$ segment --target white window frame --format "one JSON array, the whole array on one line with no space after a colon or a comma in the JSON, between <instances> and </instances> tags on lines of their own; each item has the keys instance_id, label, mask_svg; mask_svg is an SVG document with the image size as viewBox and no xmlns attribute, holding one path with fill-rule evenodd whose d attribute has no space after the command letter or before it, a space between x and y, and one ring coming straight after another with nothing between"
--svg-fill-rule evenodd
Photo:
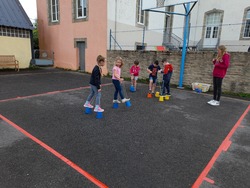
<instances>
[{"instance_id":1,"label":"white window frame","mask_svg":"<svg viewBox=\"0 0 250 188\"><path fill-rule=\"evenodd\" d=\"M88 17L87 16L87 0L80 0L76 0L76 19L80 19ZM82 16L79 16L79 9L81 12ZM79 1L80 1L80 5L79 6Z\"/></svg>"},{"instance_id":2,"label":"white window frame","mask_svg":"<svg viewBox=\"0 0 250 188\"><path fill-rule=\"evenodd\" d=\"M250 37L250 10L248 10L246 14L245 23L245 24L243 32L243 38L249 39Z\"/></svg>"},{"instance_id":3,"label":"white window frame","mask_svg":"<svg viewBox=\"0 0 250 188\"><path fill-rule=\"evenodd\" d=\"M136 21L137 19L137 24L144 25L145 25L145 22L146 12L142 10L142 0L138 0L137 3L138 3L137 6L138 4L137 9L137 16Z\"/></svg>"},{"instance_id":4,"label":"white window frame","mask_svg":"<svg viewBox=\"0 0 250 188\"><path fill-rule=\"evenodd\" d=\"M51 10L51 22L58 22L59 20L59 2L58 1L60 0L50 0L50 4L51 8L50 6ZM54 16L55 14L55 18L54 20Z\"/></svg>"}]
</instances>

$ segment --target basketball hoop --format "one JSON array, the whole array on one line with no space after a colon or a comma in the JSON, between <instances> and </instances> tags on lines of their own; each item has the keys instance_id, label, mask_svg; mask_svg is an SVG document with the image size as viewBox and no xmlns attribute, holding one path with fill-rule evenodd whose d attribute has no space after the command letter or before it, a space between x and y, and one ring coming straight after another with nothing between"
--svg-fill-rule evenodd
<instances>
[{"instance_id":1,"label":"basketball hoop","mask_svg":"<svg viewBox=\"0 0 250 188\"><path fill-rule=\"evenodd\" d=\"M157 7L163 7L164 5L165 0L156 0L157 2Z\"/></svg>"}]
</instances>

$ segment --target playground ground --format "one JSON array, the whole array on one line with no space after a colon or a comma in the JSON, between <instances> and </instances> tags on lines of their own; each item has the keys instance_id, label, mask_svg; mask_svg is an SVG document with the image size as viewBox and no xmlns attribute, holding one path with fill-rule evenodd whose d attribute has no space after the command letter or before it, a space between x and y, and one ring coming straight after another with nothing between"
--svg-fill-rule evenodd
<instances>
[{"instance_id":1,"label":"playground ground","mask_svg":"<svg viewBox=\"0 0 250 188\"><path fill-rule=\"evenodd\" d=\"M147 84L139 84L137 91L133 93L129 92L129 82L125 82L132 106L127 108L124 104L120 104L118 109L112 108L112 104L114 88L109 78L103 78L102 97L102 106L105 110L102 119L96 119L95 113L89 114L84 113L83 103L89 93L89 74L53 69L43 69L39 70L14 72L0 72L0 180L0 188L52 187L56 188L69 187L80 188L84 187L141 188L186 188L190 187L213 188L250 187L250 102L221 96L221 103L219 107L210 106L206 102L213 97L208 94L198 94L192 91L182 90L172 88L172 95L168 101L159 102L157 98L147 98Z\"/></svg>"}]
</instances>

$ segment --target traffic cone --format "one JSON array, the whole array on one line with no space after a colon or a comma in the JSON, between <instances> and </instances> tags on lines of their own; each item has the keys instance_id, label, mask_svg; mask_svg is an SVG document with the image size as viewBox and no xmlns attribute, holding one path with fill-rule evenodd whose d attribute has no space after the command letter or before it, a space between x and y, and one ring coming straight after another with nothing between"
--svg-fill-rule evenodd
<instances>
[{"instance_id":1,"label":"traffic cone","mask_svg":"<svg viewBox=\"0 0 250 188\"><path fill-rule=\"evenodd\" d=\"M164 96L159 96L159 101L162 102L164 101Z\"/></svg>"},{"instance_id":2,"label":"traffic cone","mask_svg":"<svg viewBox=\"0 0 250 188\"><path fill-rule=\"evenodd\" d=\"M152 94L150 93L148 93L147 96L147 98L152 98Z\"/></svg>"},{"instance_id":3,"label":"traffic cone","mask_svg":"<svg viewBox=\"0 0 250 188\"><path fill-rule=\"evenodd\" d=\"M170 96L168 95L166 95L165 98L165 100L169 100Z\"/></svg>"}]
</instances>

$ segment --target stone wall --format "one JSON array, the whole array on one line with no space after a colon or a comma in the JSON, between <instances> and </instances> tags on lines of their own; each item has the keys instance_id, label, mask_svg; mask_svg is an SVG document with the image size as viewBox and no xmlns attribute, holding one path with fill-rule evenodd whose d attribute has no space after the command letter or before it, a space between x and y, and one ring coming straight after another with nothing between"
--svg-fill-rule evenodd
<instances>
[{"instance_id":1,"label":"stone wall","mask_svg":"<svg viewBox=\"0 0 250 188\"><path fill-rule=\"evenodd\" d=\"M171 80L171 84L179 85L180 69L181 60L182 54L181 52L170 52L172 53L165 52L147 51L143 52L135 51L107 51L107 65L109 74L112 74L112 68L114 64L115 58L118 56L122 57L124 61L124 65L122 69L122 77L130 77L129 69L133 64L134 60L138 60L140 63L141 70L139 78L143 79L148 78L148 74L146 70L149 65L155 60L160 60L165 57L172 63L174 68L174 72ZM223 80L223 91L228 91L236 93L242 92L243 93L250 93L250 53L238 52L231 52L231 63L226 76ZM187 86L191 86L191 83L196 82L212 84L212 74L213 66L212 59L217 55L213 52L188 52L186 58L184 76L183 81L183 85ZM163 76L157 76L161 79Z\"/></svg>"}]
</instances>

